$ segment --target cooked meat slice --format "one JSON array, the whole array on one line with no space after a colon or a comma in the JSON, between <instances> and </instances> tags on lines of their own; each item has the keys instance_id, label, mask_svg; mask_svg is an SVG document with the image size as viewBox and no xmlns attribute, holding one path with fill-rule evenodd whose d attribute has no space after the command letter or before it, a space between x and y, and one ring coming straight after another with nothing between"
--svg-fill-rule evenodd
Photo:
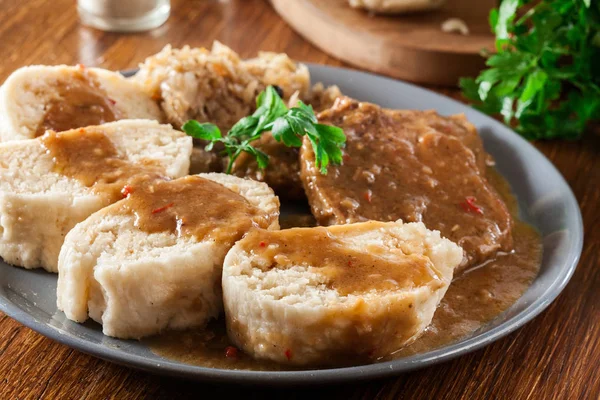
<instances>
[{"instance_id":1,"label":"cooked meat slice","mask_svg":"<svg viewBox=\"0 0 600 400\"><path fill-rule=\"evenodd\" d=\"M0 144L0 246L0 255L7 263L28 268L42 267L51 272L56 272L59 252L66 234L77 224L96 211L122 198L122 191L128 184L158 175L168 178L177 178L188 174L190 152L192 147L191 138L167 125L160 125L157 121L139 120L124 120L95 127L89 127L60 133L50 132L36 139L9 142Z\"/></svg>"},{"instance_id":2,"label":"cooked meat slice","mask_svg":"<svg viewBox=\"0 0 600 400\"><path fill-rule=\"evenodd\" d=\"M299 228L277 231L253 230L235 245L226 256L223 271L223 291L228 335L233 342L253 357L293 365L320 366L367 362L389 354L416 339L430 323L436 308L451 282L454 268L462 261L462 250L449 240L441 238L439 232L427 230L422 223L372 222L313 228Z\"/></svg>"},{"instance_id":3,"label":"cooked meat slice","mask_svg":"<svg viewBox=\"0 0 600 400\"><path fill-rule=\"evenodd\" d=\"M42 135L47 130L62 131L126 119L144 118L162 121L162 115L160 109L152 98L118 73L102 69L63 65L61 66L33 66L21 68L11 74L0 89L0 139L4 141L30 139Z\"/></svg>"},{"instance_id":4,"label":"cooked meat slice","mask_svg":"<svg viewBox=\"0 0 600 400\"><path fill-rule=\"evenodd\" d=\"M60 253L57 304L69 319L82 323L89 317L102 324L104 334L121 338L138 338L158 333L166 329L180 329L202 326L222 311L221 272L224 258L228 250L253 226L269 229L278 229L279 202L266 184L222 174L200 174L169 181L158 181L154 184L134 187L129 197L97 212L76 226L67 236Z\"/></svg>"},{"instance_id":5,"label":"cooked meat slice","mask_svg":"<svg viewBox=\"0 0 600 400\"><path fill-rule=\"evenodd\" d=\"M348 98L340 98L332 108L319 115L320 121L343 128L347 136L343 166L331 166L327 175L322 175L314 165L314 155L307 140L301 151L301 177L314 215L321 225L342 224L367 220L422 222L430 229L439 230L443 235L459 244L466 253L461 268L484 261L500 250L509 251L512 246L512 218L506 206L485 178L484 172L486 155L474 129L461 117L442 117L432 112L386 110L372 104L359 102Z\"/></svg>"},{"instance_id":6,"label":"cooked meat slice","mask_svg":"<svg viewBox=\"0 0 600 400\"><path fill-rule=\"evenodd\" d=\"M209 152L200 147L194 147L192 150L190 160L190 174L195 174L211 172L223 172L223 164L224 160L217 154L213 152Z\"/></svg>"},{"instance_id":7,"label":"cooked meat slice","mask_svg":"<svg viewBox=\"0 0 600 400\"><path fill-rule=\"evenodd\" d=\"M458 139L473 152L478 167L482 176L486 176L486 171L488 167L494 165L494 159L483 149L483 143L474 125L467 120L464 114L453 115L446 117L441 116L432 110L425 111L403 110L396 110L400 113L405 113L401 120L402 122L404 119L413 120L405 125L407 129L416 133L411 140L417 140L420 135L427 127L439 132Z\"/></svg>"},{"instance_id":8,"label":"cooked meat slice","mask_svg":"<svg viewBox=\"0 0 600 400\"><path fill-rule=\"evenodd\" d=\"M278 196L291 200L303 199L305 196L299 174L299 149L287 147L282 143L277 142L273 137L270 132L266 132L257 140L251 144L266 153L269 157L269 165L263 170L259 169L254 157L246 153L242 153L235 162L232 169L232 174L242 177L246 177L267 183L272 188Z\"/></svg>"}]
</instances>

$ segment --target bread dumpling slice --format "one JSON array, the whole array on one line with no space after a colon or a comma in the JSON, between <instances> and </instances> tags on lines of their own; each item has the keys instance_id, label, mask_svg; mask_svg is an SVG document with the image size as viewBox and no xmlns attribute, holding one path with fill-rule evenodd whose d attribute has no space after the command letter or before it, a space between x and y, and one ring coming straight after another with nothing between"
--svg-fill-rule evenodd
<instances>
[{"instance_id":1,"label":"bread dumpling slice","mask_svg":"<svg viewBox=\"0 0 600 400\"><path fill-rule=\"evenodd\" d=\"M59 133L50 131L37 139L0 143L0 255L7 263L28 268L42 267L51 272L56 272L59 252L65 236L72 227L96 211L123 198L122 189L131 183L159 177L176 178L187 175L193 140L182 132L150 120L124 120L99 126L83 128Z\"/></svg>"},{"instance_id":2,"label":"bread dumpling slice","mask_svg":"<svg viewBox=\"0 0 600 400\"><path fill-rule=\"evenodd\" d=\"M279 201L266 184L222 174L212 173L193 175L175 180L132 189L129 197L98 212L76 226L67 236L60 253L57 298L58 307L72 321L83 322L89 317L102 324L105 335L121 338L139 338L155 334L167 329L181 329L201 326L222 312L221 272L224 258L229 249L251 228L278 229Z\"/></svg>"},{"instance_id":3,"label":"bread dumpling slice","mask_svg":"<svg viewBox=\"0 0 600 400\"><path fill-rule=\"evenodd\" d=\"M228 334L233 343L255 358L272 360L281 363L302 366L322 366L370 362L391 353L416 339L430 323L437 307L452 280L454 268L462 261L462 249L452 242L441 237L438 231L429 231L422 223L382 222L371 221L346 225L310 228L297 228L272 232L256 230L249 233L231 249L225 258L222 283Z\"/></svg>"},{"instance_id":4,"label":"bread dumpling slice","mask_svg":"<svg viewBox=\"0 0 600 400\"><path fill-rule=\"evenodd\" d=\"M61 131L111 122L123 119L141 119L162 120L162 114L156 102L147 94L119 73L97 68L85 68L81 66L45 66L37 65L18 69L9 76L0 89L0 141L28 139L43 135L47 129Z\"/></svg>"}]
</instances>

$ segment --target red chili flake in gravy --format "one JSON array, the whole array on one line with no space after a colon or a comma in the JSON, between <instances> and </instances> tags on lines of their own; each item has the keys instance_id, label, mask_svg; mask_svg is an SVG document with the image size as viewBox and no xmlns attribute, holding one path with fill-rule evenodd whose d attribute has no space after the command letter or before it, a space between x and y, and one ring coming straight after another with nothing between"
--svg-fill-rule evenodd
<instances>
[{"instance_id":1,"label":"red chili flake in gravy","mask_svg":"<svg viewBox=\"0 0 600 400\"><path fill-rule=\"evenodd\" d=\"M132 188L128 185L125 185L121 191L121 193L125 199L127 197L132 193Z\"/></svg>"},{"instance_id":2,"label":"red chili flake in gravy","mask_svg":"<svg viewBox=\"0 0 600 400\"><path fill-rule=\"evenodd\" d=\"M483 213L482 209L475 204L476 199L472 196L467 196L464 201L461 205L463 209L467 212L470 212L478 214L483 215Z\"/></svg>"},{"instance_id":3,"label":"red chili flake in gravy","mask_svg":"<svg viewBox=\"0 0 600 400\"><path fill-rule=\"evenodd\" d=\"M284 354L285 354L286 358L291 361L292 355L291 349L287 349Z\"/></svg>"},{"instance_id":4,"label":"red chili flake in gravy","mask_svg":"<svg viewBox=\"0 0 600 400\"><path fill-rule=\"evenodd\" d=\"M231 346L227 346L225 349L225 356L228 358L232 358L234 359L238 357L238 349L235 347Z\"/></svg>"},{"instance_id":5,"label":"red chili flake in gravy","mask_svg":"<svg viewBox=\"0 0 600 400\"><path fill-rule=\"evenodd\" d=\"M169 208L173 206L174 204L173 202L162 207L157 208L153 210L152 209L152 214L160 213L160 212L164 211Z\"/></svg>"}]
</instances>

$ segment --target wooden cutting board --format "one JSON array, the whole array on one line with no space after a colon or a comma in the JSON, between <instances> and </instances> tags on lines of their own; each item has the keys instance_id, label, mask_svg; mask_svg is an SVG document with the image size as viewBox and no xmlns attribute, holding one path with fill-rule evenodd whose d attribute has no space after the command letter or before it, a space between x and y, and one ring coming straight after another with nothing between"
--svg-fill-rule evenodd
<instances>
[{"instance_id":1,"label":"wooden cutting board","mask_svg":"<svg viewBox=\"0 0 600 400\"><path fill-rule=\"evenodd\" d=\"M347 0L271 0L272 5L284 20L309 41L331 55L358 67L402 79L429 84L456 85L460 77L476 75L485 64L479 53L483 48L493 49L494 39L488 24L489 10L496 5L496 0L448 0L442 9L417 14L396 16L373 15L363 11L350 8ZM456 33L441 32L441 24L449 18L459 18L465 21L471 33L467 36Z\"/></svg>"}]
</instances>

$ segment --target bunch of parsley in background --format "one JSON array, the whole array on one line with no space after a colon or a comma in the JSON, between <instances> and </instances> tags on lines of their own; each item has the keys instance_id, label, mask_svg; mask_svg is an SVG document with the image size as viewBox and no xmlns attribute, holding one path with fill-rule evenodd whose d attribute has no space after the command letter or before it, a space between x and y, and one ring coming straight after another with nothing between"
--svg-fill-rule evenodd
<instances>
[{"instance_id":1,"label":"bunch of parsley in background","mask_svg":"<svg viewBox=\"0 0 600 400\"><path fill-rule=\"evenodd\" d=\"M298 100L298 105L289 110L273 86L269 86L257 96L257 109L252 115L242 118L224 136L217 126L211 123L203 123L193 120L189 120L183 125L182 130L192 137L207 141L206 150L211 151L216 143L220 143L224 146L223 155L228 156L228 165L225 172L230 175L235 160L244 152L254 156L260 169L268 167L269 156L251 144L262 136L264 132L270 131L275 139L288 147L301 147L303 135L307 137L315 154L315 163L322 174L326 174L330 162L338 165L342 164L342 149L346 141L346 136L341 128L318 123L312 107Z\"/></svg>"},{"instance_id":2,"label":"bunch of parsley in background","mask_svg":"<svg viewBox=\"0 0 600 400\"><path fill-rule=\"evenodd\" d=\"M489 68L483 71L476 79L466 78L461 80L460 85L466 97L473 101L477 108L488 114L501 114L507 124L513 125L518 132L528 139L541 139L560 138L575 139L580 137L589 121L600 119L600 0L543 0L536 2L525 0L503 0L498 9L491 10L490 24L496 36L496 54L489 56L486 63Z\"/></svg>"}]
</instances>

